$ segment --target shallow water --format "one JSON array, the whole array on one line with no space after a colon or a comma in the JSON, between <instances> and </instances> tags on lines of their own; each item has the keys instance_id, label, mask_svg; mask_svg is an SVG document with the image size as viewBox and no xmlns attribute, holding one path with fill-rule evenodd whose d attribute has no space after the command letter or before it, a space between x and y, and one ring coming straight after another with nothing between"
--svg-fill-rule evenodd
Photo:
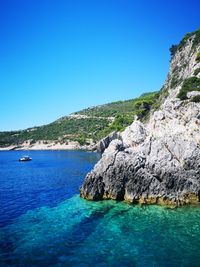
<instances>
[{"instance_id":1,"label":"shallow water","mask_svg":"<svg viewBox=\"0 0 200 267\"><path fill-rule=\"evenodd\" d=\"M196 207L185 207L177 209L169 209L157 206L149 206L129 205L122 202L108 201L90 202L79 198L78 189L85 175L92 167L100 156L94 153L75 151L47 151L45 152L32 152L28 154L34 158L33 162L19 163L15 159L22 154L18 152L0 152L0 176L1 182L0 186L1 200L0 209L1 215L0 242L0 266L200 266L200 209Z\"/></svg>"}]
</instances>

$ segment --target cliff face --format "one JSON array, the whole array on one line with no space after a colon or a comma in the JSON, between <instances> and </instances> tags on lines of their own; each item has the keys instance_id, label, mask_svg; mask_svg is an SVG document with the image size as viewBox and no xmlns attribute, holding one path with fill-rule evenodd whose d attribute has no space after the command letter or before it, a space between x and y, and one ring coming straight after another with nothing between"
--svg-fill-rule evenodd
<instances>
[{"instance_id":1,"label":"cliff face","mask_svg":"<svg viewBox=\"0 0 200 267\"><path fill-rule=\"evenodd\" d=\"M199 93L200 63L198 56L200 49L199 37L200 33L199 31L185 37L177 47L172 59L168 76L160 94L160 98L161 104L159 110L153 112L150 117L148 123L144 124L137 120L134 121L131 126L127 127L119 139L112 141L103 154L101 159L87 176L80 190L80 196L90 200L110 199L125 200L129 202L168 204L173 205L179 205L198 202L200 197L200 104L197 99L192 98ZM183 100L181 100L179 94L185 88L187 80L191 85ZM195 75L196 83L189 80Z\"/></svg>"}]
</instances>

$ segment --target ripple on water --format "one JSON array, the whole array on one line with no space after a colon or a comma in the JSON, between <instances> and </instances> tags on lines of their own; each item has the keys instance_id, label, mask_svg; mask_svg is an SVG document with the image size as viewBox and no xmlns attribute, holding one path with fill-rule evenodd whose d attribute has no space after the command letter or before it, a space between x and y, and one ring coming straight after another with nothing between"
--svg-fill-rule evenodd
<instances>
[{"instance_id":1,"label":"ripple on water","mask_svg":"<svg viewBox=\"0 0 200 267\"><path fill-rule=\"evenodd\" d=\"M123 203L119 203L112 201L89 202L82 199L77 195L54 207L44 207L30 211L16 219L14 223L3 228L0 233L3 246L1 248L2 264L6 264L12 266L199 266L200 260L199 243L200 245L200 211L198 207L186 207L172 210L157 206L133 206Z\"/></svg>"}]
</instances>

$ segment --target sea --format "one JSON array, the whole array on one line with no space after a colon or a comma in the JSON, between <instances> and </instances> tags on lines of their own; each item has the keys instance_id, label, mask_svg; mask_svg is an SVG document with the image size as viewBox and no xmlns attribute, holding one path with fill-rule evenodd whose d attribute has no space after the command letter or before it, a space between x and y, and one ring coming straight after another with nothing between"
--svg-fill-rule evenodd
<instances>
[{"instance_id":1,"label":"sea","mask_svg":"<svg viewBox=\"0 0 200 267\"><path fill-rule=\"evenodd\" d=\"M79 197L79 188L83 182L86 175L100 158L100 154L92 152L78 151L1 151L0 156L0 266L36 267L41 266L71 267L76 266L85 267L89 266L93 267L122 266L138 267L148 266L157 267L200 266L200 206L190 206L173 209L155 205L132 205L122 202L118 202L110 200L94 202L85 200ZM29 162L19 162L18 160L25 152L33 159Z\"/></svg>"}]
</instances>

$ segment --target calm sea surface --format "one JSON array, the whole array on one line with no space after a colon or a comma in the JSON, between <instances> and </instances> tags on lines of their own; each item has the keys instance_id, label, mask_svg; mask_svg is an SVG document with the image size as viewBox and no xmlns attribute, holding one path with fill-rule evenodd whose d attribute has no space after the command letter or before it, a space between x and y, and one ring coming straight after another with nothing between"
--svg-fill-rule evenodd
<instances>
[{"instance_id":1,"label":"calm sea surface","mask_svg":"<svg viewBox=\"0 0 200 267\"><path fill-rule=\"evenodd\" d=\"M79 151L31 151L26 153L34 159L30 162L19 162L18 158L24 153L19 151L12 151L8 152L0 152L0 266L68 266L151 266L158 267L167 266L171 267L178 266L200 266L200 207L185 207L177 209L169 209L157 206L149 206L129 205L122 202L109 201L91 202L79 198L79 188L87 172L90 171L100 156L94 153Z\"/></svg>"}]
</instances>

